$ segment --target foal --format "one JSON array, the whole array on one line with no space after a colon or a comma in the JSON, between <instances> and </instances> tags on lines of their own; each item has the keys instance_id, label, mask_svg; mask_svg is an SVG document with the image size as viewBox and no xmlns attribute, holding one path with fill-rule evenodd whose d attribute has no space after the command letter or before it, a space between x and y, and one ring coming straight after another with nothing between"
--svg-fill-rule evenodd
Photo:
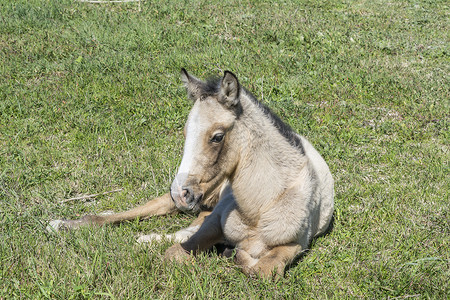
<instances>
[{"instance_id":1,"label":"foal","mask_svg":"<svg viewBox=\"0 0 450 300\"><path fill-rule=\"evenodd\" d=\"M205 250L223 240L236 247L236 260L246 274L255 274L266 277L274 272L282 274L286 265L308 246L312 238L324 232L329 226L333 212L333 180L326 162L307 140L293 131L242 87L233 73L226 71L222 79L214 82L204 82L189 74L183 68L181 77L194 104L185 127L185 141L184 154L176 176L171 187L171 196L178 208L188 210L195 209L205 196L220 188L219 201L210 215L206 217L200 227L187 241L173 246L166 251L166 258L181 261L188 258L190 254Z\"/></svg>"}]
</instances>

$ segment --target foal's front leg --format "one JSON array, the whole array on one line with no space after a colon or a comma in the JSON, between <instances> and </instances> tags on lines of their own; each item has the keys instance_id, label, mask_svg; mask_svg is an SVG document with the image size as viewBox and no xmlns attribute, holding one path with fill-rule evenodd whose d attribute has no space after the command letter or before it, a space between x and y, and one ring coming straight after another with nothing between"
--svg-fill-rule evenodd
<instances>
[{"instance_id":1,"label":"foal's front leg","mask_svg":"<svg viewBox=\"0 0 450 300\"><path fill-rule=\"evenodd\" d=\"M174 233L170 234L165 234L151 233L147 235L143 235L138 238L137 243L152 243L159 242L164 239L169 240L176 243L181 243L186 241L199 230L199 229L207 216L212 213L209 211L202 211L194 221L186 228L184 228Z\"/></svg>"},{"instance_id":2,"label":"foal's front leg","mask_svg":"<svg viewBox=\"0 0 450 300\"><path fill-rule=\"evenodd\" d=\"M204 219L203 223L197 232L193 235L185 242L176 244L170 247L165 253L165 259L170 260L174 260L182 262L190 258L190 253L195 254L208 249L215 245L223 240L223 234L220 222L220 215L213 213Z\"/></svg>"},{"instance_id":3,"label":"foal's front leg","mask_svg":"<svg viewBox=\"0 0 450 300\"><path fill-rule=\"evenodd\" d=\"M247 275L256 275L267 278L271 276L274 271L276 276L283 276L285 267L295 259L295 257L301 253L302 247L296 243L289 243L281 246L277 246L268 251L258 260L252 257L244 250L237 250L236 259L243 271Z\"/></svg>"}]
</instances>

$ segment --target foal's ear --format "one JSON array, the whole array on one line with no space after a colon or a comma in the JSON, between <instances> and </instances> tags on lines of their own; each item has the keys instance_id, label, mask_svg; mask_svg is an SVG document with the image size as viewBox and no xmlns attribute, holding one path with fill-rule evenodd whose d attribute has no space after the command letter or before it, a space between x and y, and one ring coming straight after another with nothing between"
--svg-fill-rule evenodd
<instances>
[{"instance_id":1,"label":"foal's ear","mask_svg":"<svg viewBox=\"0 0 450 300\"><path fill-rule=\"evenodd\" d=\"M189 74L186 70L186 69L182 68L181 71L181 79L185 86L188 94L188 96L191 100L196 101L201 95L201 87L203 83L202 81L198 79L194 76Z\"/></svg>"},{"instance_id":2,"label":"foal's ear","mask_svg":"<svg viewBox=\"0 0 450 300\"><path fill-rule=\"evenodd\" d=\"M225 71L224 76L221 82L219 94L219 101L224 104L228 107L232 107L239 103L239 99L240 89L240 85L236 76L232 73L228 71Z\"/></svg>"}]
</instances>

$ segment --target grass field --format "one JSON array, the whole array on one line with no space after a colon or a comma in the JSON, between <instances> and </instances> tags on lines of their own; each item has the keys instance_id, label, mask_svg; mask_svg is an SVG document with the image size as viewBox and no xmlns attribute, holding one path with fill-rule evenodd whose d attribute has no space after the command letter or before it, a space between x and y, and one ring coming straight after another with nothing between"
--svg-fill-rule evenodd
<instances>
[{"instance_id":1,"label":"grass field","mask_svg":"<svg viewBox=\"0 0 450 300\"><path fill-rule=\"evenodd\" d=\"M450 236L449 173L450 67L449 6L447 1L393 1L305 0L270 3L263 1L144 1L139 12L137 3L90 4L73 1L0 0L0 299L89 299L93 298L252 299L342 298L393 299L447 299L450 293ZM315 145L328 163L335 179L335 225L331 234L314 241L311 250L278 281L249 279L228 259L213 254L199 256L191 266L163 262L163 254L169 243L147 246L136 245L135 240L139 233L175 231L189 224L195 217L187 215L161 217L142 222L135 221L115 226L52 234L45 230L49 220L61 218L76 218L84 214L131 208L167 191L181 158L183 143L182 129L190 107L179 77L181 67L202 78L232 70L248 89ZM87 201L59 202L68 198L120 189L124 190Z\"/></svg>"}]
</instances>

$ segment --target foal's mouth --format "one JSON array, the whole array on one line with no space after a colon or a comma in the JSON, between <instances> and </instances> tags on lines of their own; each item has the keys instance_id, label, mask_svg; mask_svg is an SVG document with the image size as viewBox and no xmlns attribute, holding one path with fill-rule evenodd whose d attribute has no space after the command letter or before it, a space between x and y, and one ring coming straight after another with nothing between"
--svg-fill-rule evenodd
<instances>
[{"instance_id":1,"label":"foal's mouth","mask_svg":"<svg viewBox=\"0 0 450 300\"><path fill-rule=\"evenodd\" d=\"M179 195L178 197L174 197L171 189L170 194L172 200L179 209L185 211L198 211L201 205L201 201L203 200L203 195L202 193L195 195L192 191L192 189L183 189L179 188L179 189L180 190L175 193Z\"/></svg>"}]
</instances>

